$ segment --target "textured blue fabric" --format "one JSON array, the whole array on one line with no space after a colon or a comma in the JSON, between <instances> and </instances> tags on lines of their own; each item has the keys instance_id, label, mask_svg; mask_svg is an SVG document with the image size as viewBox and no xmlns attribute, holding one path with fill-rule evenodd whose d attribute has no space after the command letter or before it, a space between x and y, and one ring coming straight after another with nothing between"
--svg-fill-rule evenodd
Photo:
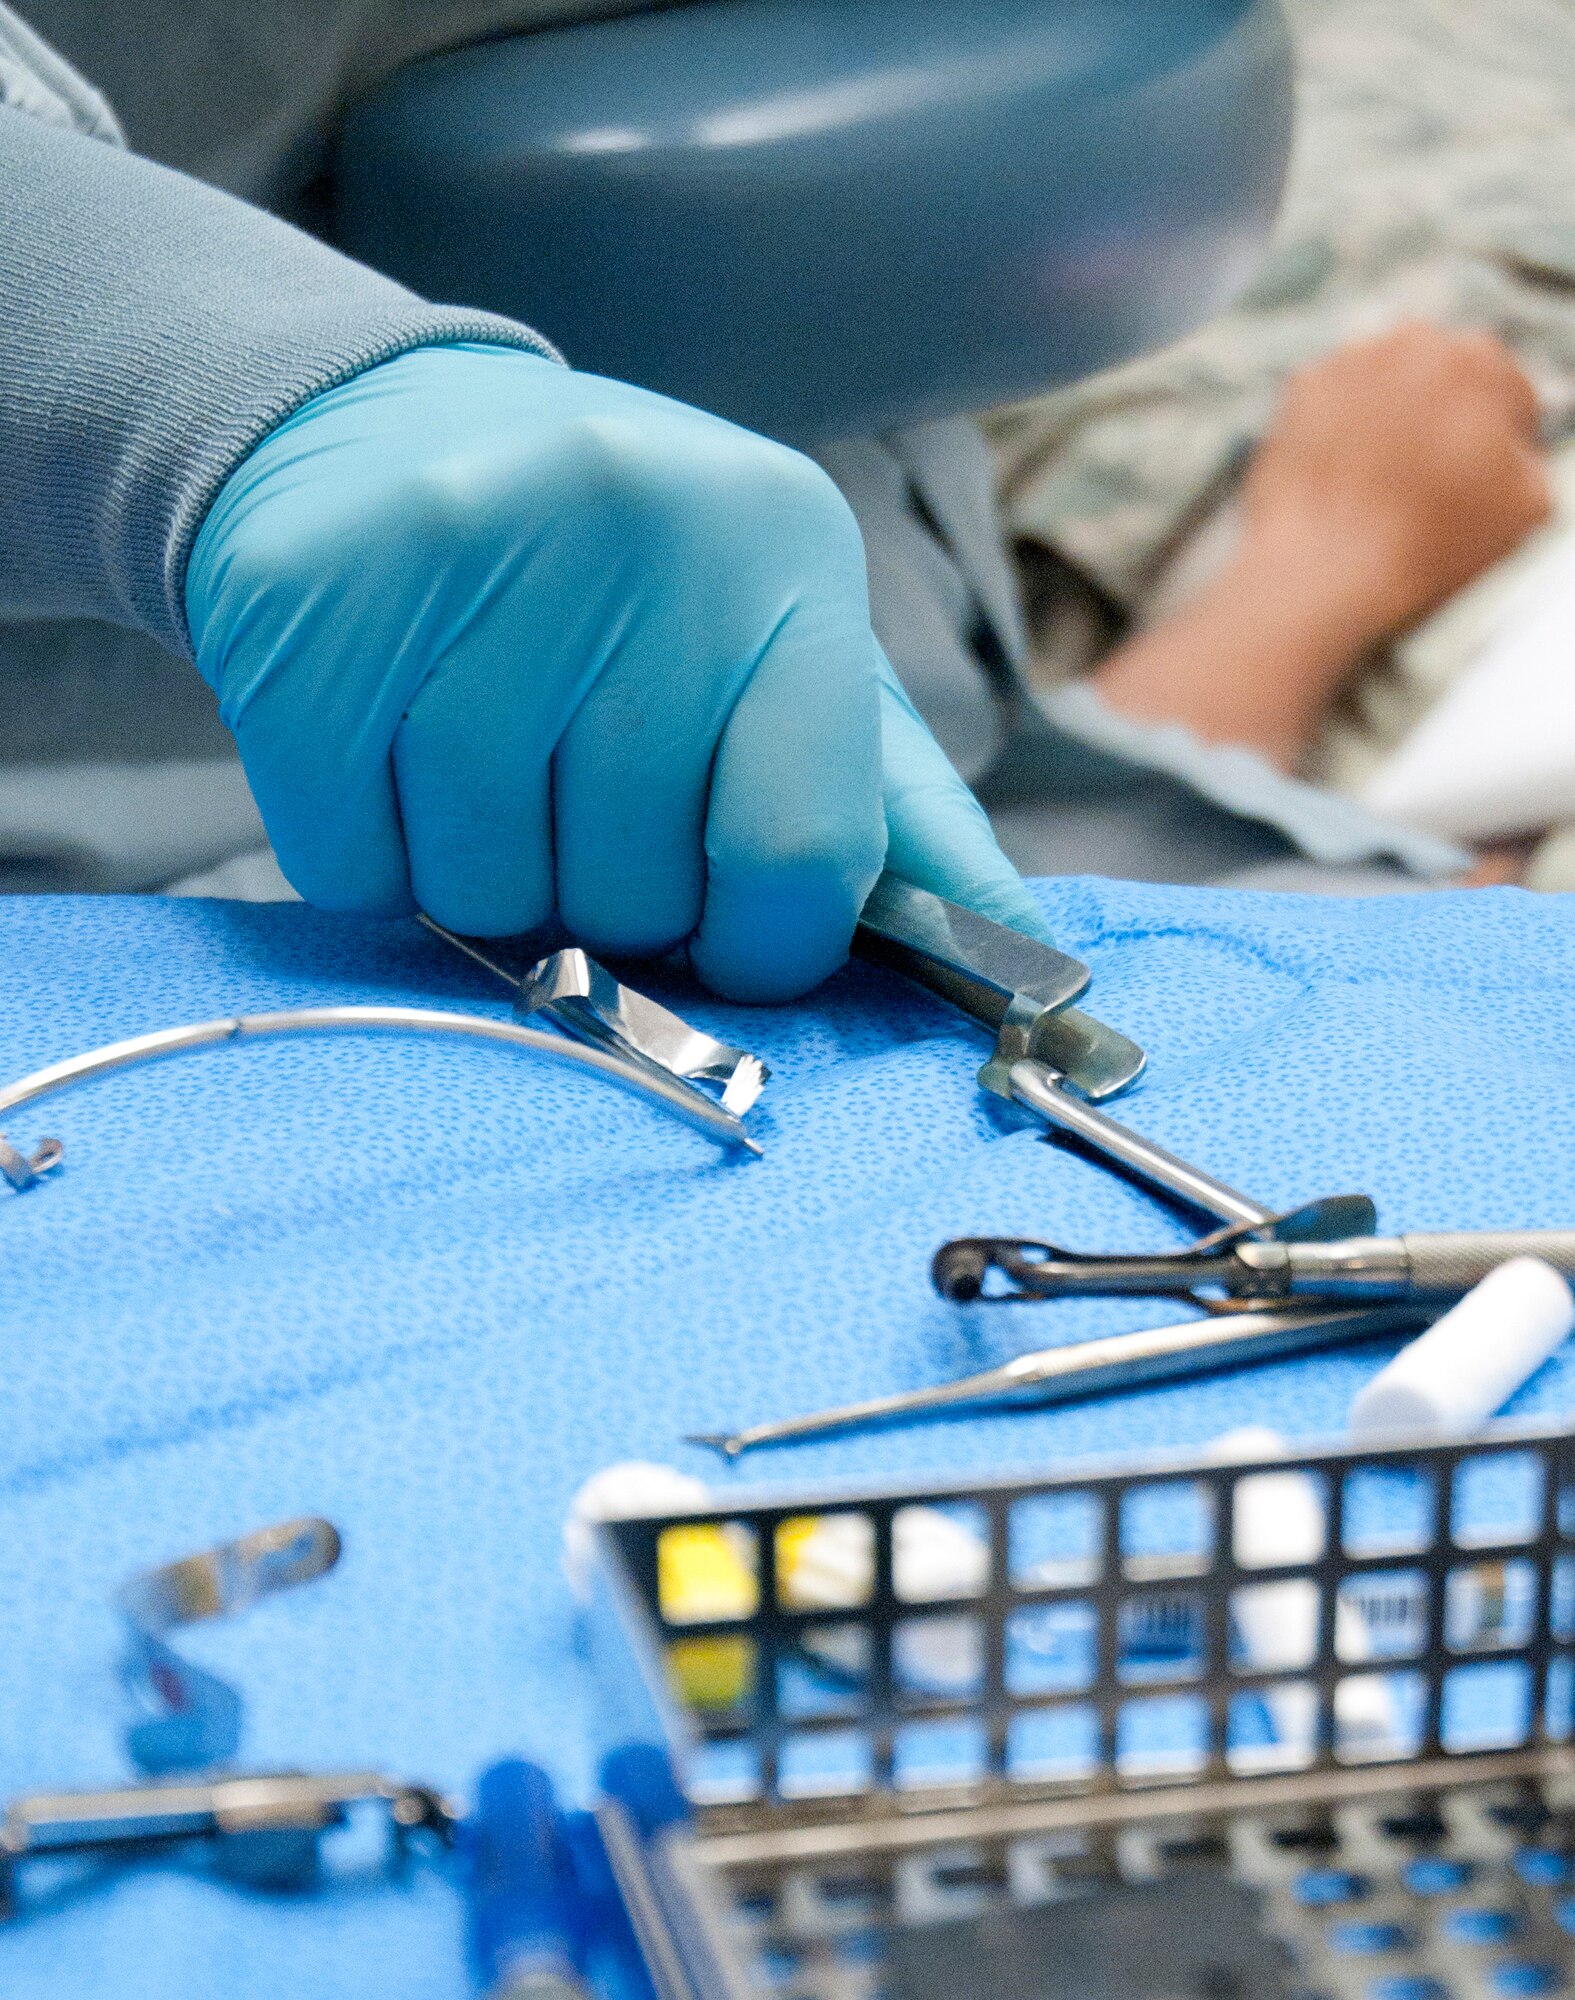
<instances>
[{"instance_id":1,"label":"textured blue fabric","mask_svg":"<svg viewBox=\"0 0 1575 2000\"><path fill-rule=\"evenodd\" d=\"M1045 1232L1086 1247L1165 1245L1180 1232L1137 1192L989 1116L971 1081L980 1044L938 1006L858 967L794 1010L751 1012L674 987L695 1019L761 1051L776 1072L759 1117L766 1158L733 1164L698 1137L605 1086L487 1048L381 1040L252 1045L107 1079L5 1122L16 1143L60 1132L70 1163L55 1185L1 1203L6 1319L0 1518L7 1699L0 1706L0 1792L120 1776L111 1590L132 1567L307 1509L326 1511L346 1536L336 1575L192 1641L192 1654L243 1686L252 1765L379 1765L462 1788L498 1753L523 1750L580 1783L581 1687L558 1560L559 1519L578 1482L603 1463L638 1455L743 1484L1023 1468L1097 1451L1193 1444L1248 1421L1328 1433L1386 1349L1357 1350L1074 1408L934 1424L757 1457L730 1474L679 1442L682 1433L928 1381L1052 1340L1138 1323L1120 1302L959 1312L929 1292L928 1254L954 1232ZM1567 900L1499 891L1338 903L1073 880L1039 887L1057 937L1095 964L1094 1005L1151 1049L1152 1073L1127 1105L1133 1123L1277 1205L1339 1187L1371 1190L1387 1227L1570 1222L1575 916ZM413 926L356 924L297 908L68 899L0 903L0 1075L124 1034L235 1008L390 998L504 1011L505 1000ZM0 1988L9 1996L455 2000L465 1992L455 1899L440 1881L280 1903L165 1874L130 1878L0 1935ZM1575 1358L1559 1357L1517 1400L1519 1410L1561 1411L1575 1399Z\"/></svg>"}]
</instances>

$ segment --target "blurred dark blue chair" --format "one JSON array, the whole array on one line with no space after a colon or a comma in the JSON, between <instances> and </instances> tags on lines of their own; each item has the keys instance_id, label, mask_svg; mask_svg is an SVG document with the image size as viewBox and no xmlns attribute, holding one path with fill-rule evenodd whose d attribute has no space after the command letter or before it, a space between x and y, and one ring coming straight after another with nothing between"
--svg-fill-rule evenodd
<instances>
[{"instance_id":1,"label":"blurred dark blue chair","mask_svg":"<svg viewBox=\"0 0 1575 2000\"><path fill-rule=\"evenodd\" d=\"M1226 301L1247 275L1276 205L1290 125L1290 62L1275 0L690 0L690 4L495 40L414 64L354 108L343 131L333 182L340 244L434 298L502 310L547 332L577 366L633 380L799 443L866 433L988 405L1082 375L1175 337Z\"/></svg>"}]
</instances>

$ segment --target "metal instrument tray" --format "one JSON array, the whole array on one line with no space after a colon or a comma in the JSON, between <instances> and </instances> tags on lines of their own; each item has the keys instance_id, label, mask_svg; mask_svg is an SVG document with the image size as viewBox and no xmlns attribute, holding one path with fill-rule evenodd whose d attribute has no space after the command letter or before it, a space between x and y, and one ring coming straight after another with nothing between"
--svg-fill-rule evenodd
<instances>
[{"instance_id":1,"label":"metal instrument tray","mask_svg":"<svg viewBox=\"0 0 1575 2000\"><path fill-rule=\"evenodd\" d=\"M787 2000L924 2000L967 1964L974 2000L1039 2000L1068 1951L1087 2000L1114 1988L1116 1945L1162 1915L1174 1948L1156 1995L1327 1995L1333 2000L1436 2000L1564 1992L1575 1978L1575 1441L1566 1428L1500 1426L1466 1441L1299 1450L1251 1461L1180 1457L977 1484L748 1496L726 1507L609 1522L599 1530L600 1591L592 1629L607 1772L633 1751L663 1758L690 1806L659 1824L609 1787L602 1826L661 1995L775 1995ZM712 1604L672 1580L721 1545L730 1580ZM915 1556L934 1536L978 1553L950 1570ZM1237 1909L1241 1962L1220 1958L1218 1910ZM805 1539L819 1532L841 1561L805 1569ZM1254 1955L1268 1939L1284 1984Z\"/></svg>"}]
</instances>

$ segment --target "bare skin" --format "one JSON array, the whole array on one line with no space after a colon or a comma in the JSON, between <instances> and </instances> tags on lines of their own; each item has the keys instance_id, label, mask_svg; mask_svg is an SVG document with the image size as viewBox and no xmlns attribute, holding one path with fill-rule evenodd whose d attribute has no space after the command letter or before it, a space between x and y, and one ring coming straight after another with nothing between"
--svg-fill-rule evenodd
<instances>
[{"instance_id":1,"label":"bare skin","mask_svg":"<svg viewBox=\"0 0 1575 2000\"><path fill-rule=\"evenodd\" d=\"M1400 634L1518 546L1551 510L1534 388L1497 339L1414 324L1338 351L1293 377L1243 484L1241 540L1225 572L1176 614L1118 647L1097 669L1093 683L1110 706L1144 720L1182 722L1205 740L1249 745L1283 768L1294 769L1345 683L1372 649ZM1483 856L1483 880L1514 879L1514 860Z\"/></svg>"}]
</instances>

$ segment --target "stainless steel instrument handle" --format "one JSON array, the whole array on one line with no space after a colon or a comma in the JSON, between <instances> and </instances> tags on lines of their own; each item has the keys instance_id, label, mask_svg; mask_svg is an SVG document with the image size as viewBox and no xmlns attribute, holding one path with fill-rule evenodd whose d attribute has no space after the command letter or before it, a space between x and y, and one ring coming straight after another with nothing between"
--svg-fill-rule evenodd
<instances>
[{"instance_id":1,"label":"stainless steel instrument handle","mask_svg":"<svg viewBox=\"0 0 1575 2000\"><path fill-rule=\"evenodd\" d=\"M102 1848L160 1843L256 1830L318 1832L341 1821L348 1806L379 1801L387 1806L396 1831L433 1831L446 1841L456 1824L456 1809L426 1787L406 1784L371 1771L321 1775L289 1773L228 1776L104 1790L31 1795L11 1801L0 1824L0 1863Z\"/></svg>"},{"instance_id":2,"label":"stainless steel instrument handle","mask_svg":"<svg viewBox=\"0 0 1575 2000\"><path fill-rule=\"evenodd\" d=\"M1424 1309L1393 1304L1340 1309L1283 1307L1202 1319L1081 1341L1023 1356L1003 1366L939 1386L878 1397L832 1409L724 1433L694 1435L688 1441L715 1449L731 1459L760 1446L789 1443L848 1429L920 1418L953 1409L1027 1398L1036 1403L1056 1403L1207 1374L1348 1342L1416 1330L1432 1316Z\"/></svg>"},{"instance_id":3,"label":"stainless steel instrument handle","mask_svg":"<svg viewBox=\"0 0 1575 2000\"><path fill-rule=\"evenodd\" d=\"M1237 1263L1254 1276L1252 1286L1230 1287L1263 1295L1317 1296L1331 1299L1398 1298L1445 1300L1459 1298L1511 1257L1535 1256L1575 1279L1575 1230L1495 1230L1409 1233L1403 1236L1366 1236L1342 1241L1282 1244L1241 1243L1233 1251Z\"/></svg>"},{"instance_id":4,"label":"stainless steel instrument handle","mask_svg":"<svg viewBox=\"0 0 1575 2000\"><path fill-rule=\"evenodd\" d=\"M1046 1066L1030 1059L1012 1064L1009 1074L1014 1099L1055 1128L1082 1139L1101 1153L1192 1206L1229 1225L1257 1229L1275 1220L1275 1213L1128 1128L1066 1089Z\"/></svg>"},{"instance_id":5,"label":"stainless steel instrument handle","mask_svg":"<svg viewBox=\"0 0 1575 2000\"><path fill-rule=\"evenodd\" d=\"M999 1028L1015 998L1024 998L1053 1011L1077 999L1090 984L1090 968L1068 955L888 874L882 874L865 903L853 943L854 954L906 976L993 1029Z\"/></svg>"},{"instance_id":6,"label":"stainless steel instrument handle","mask_svg":"<svg viewBox=\"0 0 1575 2000\"><path fill-rule=\"evenodd\" d=\"M1412 1293L1459 1295L1472 1288L1498 1266L1514 1257L1528 1255L1542 1259L1568 1277L1575 1277L1575 1230L1508 1230L1479 1232L1408 1233L1400 1239L1408 1263Z\"/></svg>"}]
</instances>

